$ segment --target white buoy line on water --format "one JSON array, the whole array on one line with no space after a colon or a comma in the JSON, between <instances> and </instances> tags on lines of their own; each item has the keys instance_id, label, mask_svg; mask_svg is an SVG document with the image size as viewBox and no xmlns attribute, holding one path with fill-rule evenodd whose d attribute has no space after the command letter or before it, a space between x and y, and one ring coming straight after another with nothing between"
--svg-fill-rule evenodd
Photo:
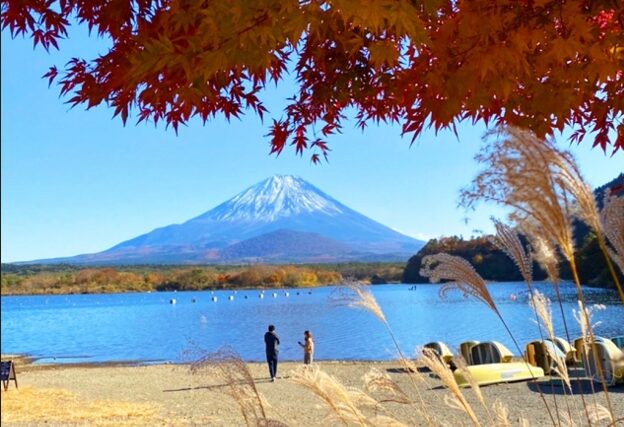
<instances>
[{"instance_id":1,"label":"white buoy line on water","mask_svg":"<svg viewBox=\"0 0 624 427\"><path fill-rule=\"evenodd\" d=\"M214 295L214 291L211 291L211 296L210 300L213 302L218 302L218 296ZM265 295L265 291L262 289L258 295L258 298L263 299ZM228 301L234 301L234 294L237 294L237 291L232 291L235 293L227 297ZM174 298L169 299L169 304L174 305L177 303L177 300ZM289 297L290 295L289 291L284 291L283 294L284 297ZM272 297L277 298L279 293L276 292L272 292ZM199 300L196 298L191 298L190 302L194 303ZM308 291L307 294L311 295L313 291ZM244 299L248 299L248 295L244 295ZM295 295L299 295L301 294L298 290Z\"/></svg>"}]
</instances>

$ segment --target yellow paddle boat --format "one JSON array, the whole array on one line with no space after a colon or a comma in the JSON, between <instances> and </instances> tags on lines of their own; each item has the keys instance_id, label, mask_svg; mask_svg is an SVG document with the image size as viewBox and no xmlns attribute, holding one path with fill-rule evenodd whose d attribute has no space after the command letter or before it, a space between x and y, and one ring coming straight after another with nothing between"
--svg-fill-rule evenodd
<instances>
[{"instance_id":1,"label":"yellow paddle boat","mask_svg":"<svg viewBox=\"0 0 624 427\"><path fill-rule=\"evenodd\" d=\"M480 385L485 385L499 383L529 380L545 376L542 368L531 366L525 362L509 362L507 363L493 363L468 366L467 369L469 373L476 381ZM466 379L462 371L459 369L454 372L455 380L460 387L465 387L470 385Z\"/></svg>"},{"instance_id":2,"label":"yellow paddle boat","mask_svg":"<svg viewBox=\"0 0 624 427\"><path fill-rule=\"evenodd\" d=\"M510 350L502 344L496 341L489 341L476 344L470 348L470 363L473 365L507 363L511 362L513 355Z\"/></svg>"},{"instance_id":3,"label":"yellow paddle boat","mask_svg":"<svg viewBox=\"0 0 624 427\"><path fill-rule=\"evenodd\" d=\"M437 341L439 342L431 342L424 345L423 348L428 348L433 350L437 355L443 359L445 363L450 364L453 358L453 354L447 345L443 342Z\"/></svg>"},{"instance_id":4,"label":"yellow paddle boat","mask_svg":"<svg viewBox=\"0 0 624 427\"><path fill-rule=\"evenodd\" d=\"M566 354L551 340L545 340L541 341L532 341L527 344L525 350L524 359L533 366L542 368L544 372L549 374L557 372L557 365L566 363Z\"/></svg>"},{"instance_id":5,"label":"yellow paddle boat","mask_svg":"<svg viewBox=\"0 0 624 427\"><path fill-rule=\"evenodd\" d=\"M471 348L480 343L479 341L469 340L471 341L467 341L460 344L460 352L463 357L468 365L473 365L471 354Z\"/></svg>"},{"instance_id":6,"label":"yellow paddle boat","mask_svg":"<svg viewBox=\"0 0 624 427\"><path fill-rule=\"evenodd\" d=\"M554 337L554 339L546 339L546 341L552 341L556 346L565 356L565 360L568 365L573 365L576 361L576 351L574 347L565 339L560 337Z\"/></svg>"}]
</instances>

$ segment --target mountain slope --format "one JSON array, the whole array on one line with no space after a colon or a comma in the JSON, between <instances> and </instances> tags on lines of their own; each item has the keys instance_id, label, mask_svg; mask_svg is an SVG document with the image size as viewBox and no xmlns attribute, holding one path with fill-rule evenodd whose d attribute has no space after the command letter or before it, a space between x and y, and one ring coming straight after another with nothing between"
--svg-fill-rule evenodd
<instances>
[{"instance_id":1,"label":"mountain slope","mask_svg":"<svg viewBox=\"0 0 624 427\"><path fill-rule=\"evenodd\" d=\"M252 262L260 260L264 261L289 262L293 261L300 262L314 262L331 261L348 257L352 250L349 246L315 233L307 233L288 230L279 230L248 239L229 246L218 252L222 261L233 260Z\"/></svg>"},{"instance_id":2,"label":"mountain slope","mask_svg":"<svg viewBox=\"0 0 624 427\"><path fill-rule=\"evenodd\" d=\"M392 259L412 253L422 246L422 242L399 233L349 208L300 178L291 176L274 176L249 188L211 210L184 223L166 226L121 243L103 252L62 259L44 260L40 262L105 263L173 263L196 262L228 262L242 259L233 257L242 247L227 248L240 242L279 231L277 235L282 241L286 238L297 239L306 253L301 235L291 233L288 238L283 232L309 233L310 248L322 241L328 252L341 256L348 253L354 254L363 259L383 259L386 254ZM275 259L275 255L265 243L267 254L254 253L253 257L259 261ZM329 241L340 244L344 250L336 251Z\"/></svg>"}]
</instances>

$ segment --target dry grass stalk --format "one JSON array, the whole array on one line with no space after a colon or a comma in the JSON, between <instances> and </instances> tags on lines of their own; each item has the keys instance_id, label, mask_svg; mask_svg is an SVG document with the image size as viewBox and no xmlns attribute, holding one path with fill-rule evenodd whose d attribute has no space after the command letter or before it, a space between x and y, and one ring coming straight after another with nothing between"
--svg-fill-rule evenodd
<instances>
[{"instance_id":1,"label":"dry grass stalk","mask_svg":"<svg viewBox=\"0 0 624 427\"><path fill-rule=\"evenodd\" d=\"M598 423L604 420L609 423L613 422L613 418L609 412L607 408L600 404L594 403L588 408L590 420L593 423Z\"/></svg>"},{"instance_id":2,"label":"dry grass stalk","mask_svg":"<svg viewBox=\"0 0 624 427\"><path fill-rule=\"evenodd\" d=\"M496 400L492 406L493 410L496 415L496 425L500 427L511 427L511 423L509 419L509 411L507 407L500 401Z\"/></svg>"},{"instance_id":3,"label":"dry grass stalk","mask_svg":"<svg viewBox=\"0 0 624 427\"><path fill-rule=\"evenodd\" d=\"M237 404L248 426L285 426L280 421L269 419L266 413L266 402L259 392L251 374L246 364L234 350L228 347L224 347L216 352L206 354L190 366L191 374L205 373L209 374L211 379L222 381L227 385L227 392Z\"/></svg>"},{"instance_id":4,"label":"dry grass stalk","mask_svg":"<svg viewBox=\"0 0 624 427\"><path fill-rule=\"evenodd\" d=\"M532 245L533 249L532 256L542 268L546 271L549 281L554 284L559 284L559 270L558 266L559 262L554 248L549 241L545 239L536 231L527 233L532 237ZM528 227L528 224L524 225Z\"/></svg>"},{"instance_id":5,"label":"dry grass stalk","mask_svg":"<svg viewBox=\"0 0 624 427\"><path fill-rule=\"evenodd\" d=\"M507 407L500 401L496 400L492 406L493 410L496 415L496 421L492 424L497 427L511 427L512 423L509 417L509 411ZM518 427L529 427L530 425L529 421L523 417L518 420Z\"/></svg>"},{"instance_id":6,"label":"dry grass stalk","mask_svg":"<svg viewBox=\"0 0 624 427\"><path fill-rule=\"evenodd\" d=\"M428 277L432 283L437 283L443 280L450 280L451 282L444 283L440 290L440 294L443 298L450 290L459 290L466 296L471 295L488 305L492 310L498 314L498 310L486 286L486 283L469 262L462 258L443 253L430 255L423 258L422 267L420 274L425 277Z\"/></svg>"},{"instance_id":7,"label":"dry grass stalk","mask_svg":"<svg viewBox=\"0 0 624 427\"><path fill-rule=\"evenodd\" d=\"M468 369L468 365L466 361L462 356L458 356L453 358L456 368L461 372L462 376L468 383L482 405L489 414L489 410L482 393L479 385L474 377Z\"/></svg>"},{"instance_id":8,"label":"dry grass stalk","mask_svg":"<svg viewBox=\"0 0 624 427\"><path fill-rule=\"evenodd\" d=\"M363 309L375 315L383 324L387 326L387 322L383 313L375 298L365 285L355 282L347 282L336 289L335 293L331 296L331 302L337 306L346 306L346 307Z\"/></svg>"},{"instance_id":9,"label":"dry grass stalk","mask_svg":"<svg viewBox=\"0 0 624 427\"><path fill-rule=\"evenodd\" d=\"M568 370L565 359L565 357L556 354L552 352L550 348L547 348L549 355L555 363L555 372L567 386L569 391L571 388L571 382Z\"/></svg>"},{"instance_id":10,"label":"dry grass stalk","mask_svg":"<svg viewBox=\"0 0 624 427\"><path fill-rule=\"evenodd\" d=\"M538 317L535 321L542 324L546 330L550 338L554 339L555 335L552 320L551 302L546 296L538 291L536 291L530 296L529 303L536 313Z\"/></svg>"},{"instance_id":11,"label":"dry grass stalk","mask_svg":"<svg viewBox=\"0 0 624 427\"><path fill-rule=\"evenodd\" d=\"M472 187L462 191L461 202L464 206L473 207L480 200L491 201L513 207L512 218L520 223L529 218L534 219L545 232L544 237L549 239L560 248L566 259L571 260L574 255L574 247L571 229L571 210L568 201L571 197L564 174L566 164L573 161L568 153L558 151L551 140L541 141L530 132L515 128L500 128L496 131L488 133L487 137L496 136L495 141L476 157L477 161L485 165L485 169L473 180Z\"/></svg>"},{"instance_id":12,"label":"dry grass stalk","mask_svg":"<svg viewBox=\"0 0 624 427\"><path fill-rule=\"evenodd\" d=\"M354 423L363 426L371 426L373 425L359 408L366 406L379 408L377 401L359 390L344 387L340 382L333 377L320 370L319 366L314 366L309 369L302 367L296 370L292 374L292 381L307 388L320 398L330 409L328 416L347 425Z\"/></svg>"},{"instance_id":13,"label":"dry grass stalk","mask_svg":"<svg viewBox=\"0 0 624 427\"><path fill-rule=\"evenodd\" d=\"M445 402L450 406L460 410L470 417L470 418L475 425L480 425L478 418L465 398L458 385L452 372L444 361L433 349L423 348L419 360L423 364L439 377L442 382L450 391L450 396L445 396Z\"/></svg>"},{"instance_id":14,"label":"dry grass stalk","mask_svg":"<svg viewBox=\"0 0 624 427\"><path fill-rule=\"evenodd\" d=\"M520 224L529 218L536 221L554 245L558 246L565 258L571 265L573 275L577 276L574 258L574 245L571 228L571 220L574 215L588 224L596 234L600 248L604 255L609 270L618 290L620 298L624 304L624 292L610 260L599 215L592 191L585 182L571 153L556 148L553 140L541 140L529 131L511 127L501 127L485 136L497 136L495 142L489 145L484 152L476 157L477 161L486 165L486 170L480 173L473 181L472 188L463 190L460 201L464 206L472 207L480 200L492 201L512 207L514 211L510 216Z\"/></svg>"},{"instance_id":15,"label":"dry grass stalk","mask_svg":"<svg viewBox=\"0 0 624 427\"><path fill-rule=\"evenodd\" d=\"M602 250L623 302L624 296L607 253L593 197L585 184L573 158L569 152L561 151L556 148L553 140L541 140L529 131L511 127L501 127L487 135L497 137L475 160L487 166L473 181L471 188L462 191L461 202L465 207L473 207L480 200L491 201L511 207L513 211L510 217L518 223L530 222L537 224L532 230L539 231L541 236L557 247L568 262L573 276L579 301L583 302L584 298L574 256L574 243L572 235L571 222L575 207L577 214L593 228L597 235ZM607 403L611 413L612 408L600 362L598 362L598 371ZM598 360L596 347L592 344L592 351ZM593 343L593 332L591 327L588 332ZM571 200L576 200L576 206L572 207Z\"/></svg>"},{"instance_id":16,"label":"dry grass stalk","mask_svg":"<svg viewBox=\"0 0 624 427\"><path fill-rule=\"evenodd\" d=\"M504 252L511 258L519 270L523 278L530 288L533 279L533 268L531 255L526 250L521 242L518 234L514 229L493 218L492 218L496 231L496 235L489 238L491 243Z\"/></svg>"},{"instance_id":17,"label":"dry grass stalk","mask_svg":"<svg viewBox=\"0 0 624 427\"><path fill-rule=\"evenodd\" d=\"M589 307L585 306L583 302L578 301L579 310L573 310L573 315L579 325L581 330L581 334L584 339L585 345L590 346L590 330L597 326L602 322L599 321L591 324L592 318L595 312L605 310L606 306L602 304L595 304Z\"/></svg>"},{"instance_id":18,"label":"dry grass stalk","mask_svg":"<svg viewBox=\"0 0 624 427\"><path fill-rule=\"evenodd\" d=\"M605 235L611 246L608 250L609 254L619 267L622 273L624 273L624 197L618 197L608 192L605 194L603 208L601 212L601 219Z\"/></svg>"},{"instance_id":19,"label":"dry grass stalk","mask_svg":"<svg viewBox=\"0 0 624 427\"><path fill-rule=\"evenodd\" d=\"M381 309L372 293L361 283L348 281L336 289L331 297L331 302L337 306L346 306L346 307L363 309L373 314L382 322L391 338L399 355L399 359L408 374L413 387L417 394L420 405L421 414L425 419L428 424L433 425L431 418L428 413L426 404L423 399L416 381L421 378L415 374L416 370L411 369L410 362L404 355Z\"/></svg>"},{"instance_id":20,"label":"dry grass stalk","mask_svg":"<svg viewBox=\"0 0 624 427\"><path fill-rule=\"evenodd\" d=\"M412 401L396 382L391 379L389 375L380 371L376 368L372 368L363 376L364 384L364 390L370 393L375 392L380 393L381 397L376 400L379 402L393 402L403 404L410 404Z\"/></svg>"},{"instance_id":21,"label":"dry grass stalk","mask_svg":"<svg viewBox=\"0 0 624 427\"><path fill-rule=\"evenodd\" d=\"M563 411L559 411L559 415L560 425L563 427L578 427L578 425L572 415L568 412Z\"/></svg>"}]
</instances>

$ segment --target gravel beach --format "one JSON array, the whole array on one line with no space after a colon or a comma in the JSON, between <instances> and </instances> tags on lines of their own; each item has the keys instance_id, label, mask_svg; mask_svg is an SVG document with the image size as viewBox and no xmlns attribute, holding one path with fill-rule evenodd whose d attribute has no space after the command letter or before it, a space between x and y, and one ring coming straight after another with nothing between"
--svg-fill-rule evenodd
<instances>
[{"instance_id":1,"label":"gravel beach","mask_svg":"<svg viewBox=\"0 0 624 427\"><path fill-rule=\"evenodd\" d=\"M233 389L223 377L206 371L192 374L189 365L33 365L22 359L16 359L18 389L11 383L8 392L2 391L2 426L135 425L197 425L232 426L247 425L240 406L232 395ZM411 403L385 402L378 406L364 405L361 410L369 425L392 425L391 418L407 425L472 425L468 415L448 404L450 394L438 378L428 372L420 372L415 382L398 362L361 362L319 361L314 366L330 375L349 390L353 388L364 390L364 377L372 368L386 375L409 396ZM295 382L296 373L303 365L293 362L280 363L277 382L270 382L265 364L257 363L246 364L256 390L261 397L267 418L291 426L312 426L341 425L326 402L309 388ZM532 426L553 425L535 384L526 382L486 386L481 388L488 410L480 403L471 389L464 389L463 393L483 425L502 425L492 408L496 401L507 407L511 425L520 425L522 417ZM559 380L540 379L540 387L555 419L558 410L562 417L570 418L579 426L589 424L579 394L565 396ZM615 425L624 425L624 386L611 388L609 395L616 419ZM603 392L593 391L588 380L575 384L585 389L584 399L589 406L597 403L608 406ZM388 398L388 392L369 390L367 394L379 400L401 400ZM419 410L424 407L431 418L429 423ZM595 425L610 425L605 420Z\"/></svg>"}]
</instances>

